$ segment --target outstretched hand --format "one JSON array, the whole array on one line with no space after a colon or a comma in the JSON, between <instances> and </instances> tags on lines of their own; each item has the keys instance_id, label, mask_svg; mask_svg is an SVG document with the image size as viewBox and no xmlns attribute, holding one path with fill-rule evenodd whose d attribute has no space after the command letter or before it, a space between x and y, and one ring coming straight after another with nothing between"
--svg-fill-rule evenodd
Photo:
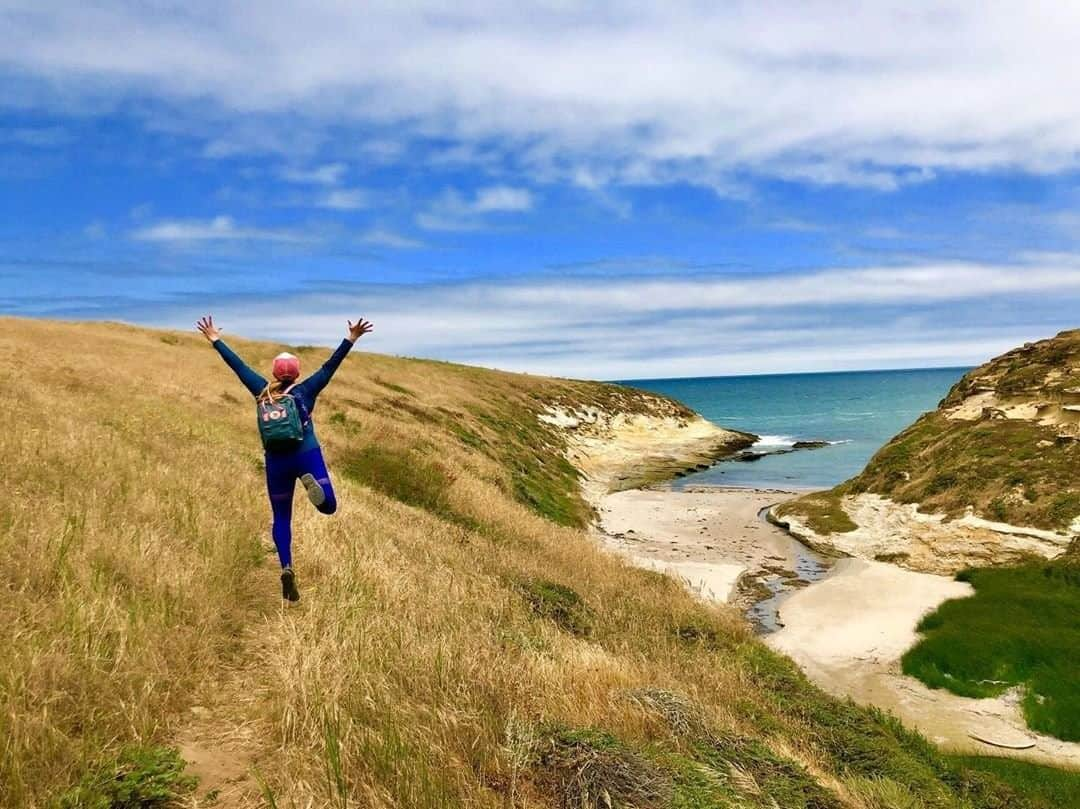
<instances>
[{"instance_id":1,"label":"outstretched hand","mask_svg":"<svg viewBox=\"0 0 1080 809\"><path fill-rule=\"evenodd\" d=\"M353 343L362 336L373 331L373 325L361 317L355 324L351 321L347 321L349 334L349 338Z\"/></svg>"},{"instance_id":2,"label":"outstretched hand","mask_svg":"<svg viewBox=\"0 0 1080 809\"><path fill-rule=\"evenodd\" d=\"M220 339L220 333L213 322L212 316L208 315L202 318L196 323L196 327L211 344Z\"/></svg>"}]
</instances>

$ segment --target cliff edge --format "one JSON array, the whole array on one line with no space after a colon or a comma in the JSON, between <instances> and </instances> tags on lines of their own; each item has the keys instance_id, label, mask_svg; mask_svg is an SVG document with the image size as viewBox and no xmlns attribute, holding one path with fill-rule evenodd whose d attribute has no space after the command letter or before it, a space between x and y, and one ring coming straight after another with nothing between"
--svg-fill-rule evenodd
<instances>
[{"instance_id":1,"label":"cliff edge","mask_svg":"<svg viewBox=\"0 0 1080 809\"><path fill-rule=\"evenodd\" d=\"M1046 340L1025 344L965 374L933 411L927 413L885 445L858 476L826 492L811 494L778 508L772 516L810 546L863 558L891 561L919 571L951 573L968 566L1008 563L1030 555L1054 558L1080 533L1080 330L1068 330Z\"/></svg>"},{"instance_id":2,"label":"cliff edge","mask_svg":"<svg viewBox=\"0 0 1080 809\"><path fill-rule=\"evenodd\" d=\"M625 400L606 408L601 405L585 405L567 400L548 405L539 420L558 429L565 436L567 460L582 474L581 487L586 500L594 504L605 494L637 487L706 469L718 460L753 444L758 436L719 427L678 402L649 392L627 388Z\"/></svg>"}]
</instances>

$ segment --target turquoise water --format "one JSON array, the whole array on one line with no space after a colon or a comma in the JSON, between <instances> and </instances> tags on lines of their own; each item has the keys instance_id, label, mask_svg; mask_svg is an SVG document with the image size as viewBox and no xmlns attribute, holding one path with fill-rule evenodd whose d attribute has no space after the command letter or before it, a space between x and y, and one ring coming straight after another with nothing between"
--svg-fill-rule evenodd
<instances>
[{"instance_id":1,"label":"turquoise water","mask_svg":"<svg viewBox=\"0 0 1080 809\"><path fill-rule=\"evenodd\" d=\"M679 486L698 484L774 487L830 487L860 472L873 453L922 413L933 408L968 368L934 369L623 381L629 385L675 397L717 424L761 435L758 450L779 450L797 440L826 440L832 442L828 447L767 456L754 462L725 462L677 481Z\"/></svg>"}]
</instances>

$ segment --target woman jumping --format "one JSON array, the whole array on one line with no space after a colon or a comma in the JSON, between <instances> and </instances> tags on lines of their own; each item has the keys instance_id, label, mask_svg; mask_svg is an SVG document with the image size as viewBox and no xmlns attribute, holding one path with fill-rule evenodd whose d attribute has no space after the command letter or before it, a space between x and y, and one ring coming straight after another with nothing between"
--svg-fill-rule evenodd
<instances>
[{"instance_id":1,"label":"woman jumping","mask_svg":"<svg viewBox=\"0 0 1080 809\"><path fill-rule=\"evenodd\" d=\"M321 368L302 382L297 382L300 374L300 361L295 355L283 353L274 358L272 368L273 381L269 382L240 359L222 340L210 315L197 321L196 327L214 347L257 401L260 432L264 442L267 486L273 516L272 535L282 569L281 580L283 598L293 602L300 600L291 563L291 524L293 495L296 480L300 480L314 506L323 514L333 514L338 506L313 425L311 414L319 394L329 381L357 339L373 330L372 325L361 318L355 324L348 320L348 335Z\"/></svg>"}]
</instances>

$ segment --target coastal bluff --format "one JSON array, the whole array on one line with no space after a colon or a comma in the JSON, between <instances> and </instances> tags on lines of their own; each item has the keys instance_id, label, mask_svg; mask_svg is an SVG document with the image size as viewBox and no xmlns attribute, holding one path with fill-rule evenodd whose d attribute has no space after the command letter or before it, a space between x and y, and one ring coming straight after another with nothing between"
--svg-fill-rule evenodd
<instances>
[{"instance_id":1,"label":"coastal bluff","mask_svg":"<svg viewBox=\"0 0 1080 809\"><path fill-rule=\"evenodd\" d=\"M567 460L582 474L581 487L586 499L594 503L605 494L635 488L705 469L717 461L752 445L758 436L719 427L675 400L637 389L628 389L625 397L608 397L608 401L591 405L565 400L547 406L538 417L540 421L559 430L565 436Z\"/></svg>"},{"instance_id":2,"label":"coastal bluff","mask_svg":"<svg viewBox=\"0 0 1080 809\"><path fill-rule=\"evenodd\" d=\"M867 559L892 562L919 571L950 574L969 566L1011 563L1030 556L1055 558L1080 534L1080 328L1018 347L963 375L934 411L927 412L878 451L860 474L828 491L810 494L775 509L770 516L798 538L816 549Z\"/></svg>"}]
</instances>

